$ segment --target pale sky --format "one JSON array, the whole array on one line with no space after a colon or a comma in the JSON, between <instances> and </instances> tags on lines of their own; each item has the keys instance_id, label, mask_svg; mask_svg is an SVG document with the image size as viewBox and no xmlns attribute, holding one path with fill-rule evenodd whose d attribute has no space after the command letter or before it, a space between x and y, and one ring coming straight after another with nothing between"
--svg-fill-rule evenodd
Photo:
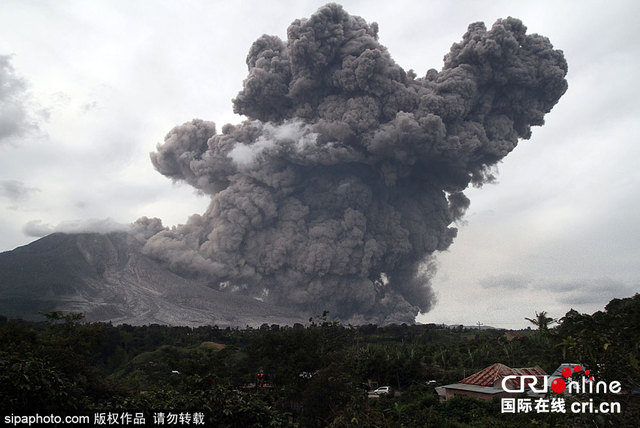
<instances>
[{"instance_id":1,"label":"pale sky","mask_svg":"<svg viewBox=\"0 0 640 428\"><path fill-rule=\"evenodd\" d=\"M158 217L168 226L184 223L190 214L203 213L210 199L196 194L191 186L174 184L153 169L148 155L172 127L195 118L214 121L219 126L244 120L233 113L231 103L247 74L245 59L252 42L263 34L274 34L286 41L286 29L294 19L308 17L327 2L317 1L42 1L2 0L0 8L0 251L13 249L51 231L112 228L143 216ZM496 19L511 16L521 19L531 32L548 36L555 48L563 50L569 65L568 91L529 140L523 142L499 165L498 182L465 192L472 202L451 249L437 255L439 269L432 283L440 300L431 312L418 316L420 322L474 325L482 324L508 328L525 327L538 310L559 318L572 308L588 314L600 309L613 297L628 297L640 290L640 175L636 162L640 157L640 85L634 81L640 74L640 4L636 1L368 1L341 1L347 12L379 24L379 37L397 63L421 76L430 68L440 69L451 44L459 41L470 23L483 20L489 28Z\"/></svg>"}]
</instances>

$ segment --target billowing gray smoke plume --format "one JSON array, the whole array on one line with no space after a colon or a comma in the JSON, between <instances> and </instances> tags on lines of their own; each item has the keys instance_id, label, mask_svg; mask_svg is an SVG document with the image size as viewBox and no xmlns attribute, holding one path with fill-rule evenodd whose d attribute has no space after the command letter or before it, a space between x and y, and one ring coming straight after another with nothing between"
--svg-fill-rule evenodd
<instances>
[{"instance_id":1,"label":"billowing gray smoke plume","mask_svg":"<svg viewBox=\"0 0 640 428\"><path fill-rule=\"evenodd\" d=\"M413 322L418 311L428 311L435 300L428 280L433 273L432 253L448 249L458 230L449 226L464 213L470 202L462 192L471 183L478 185L491 179L491 168L515 147L519 138L530 138L532 125L543 125L543 119L567 89L565 57L543 36L526 34L526 27L516 18L499 19L489 31L482 23L471 24L461 43L456 43L445 57L443 71L430 70L422 78L401 69L377 39L378 26L346 13L339 5L329 4L308 19L295 20L288 29L288 41L265 35L252 44L247 59L249 73L242 90L233 101L235 111L249 118L239 125L224 125L219 134L214 123L196 119L173 129L151 157L156 169L169 178L185 181L212 198L206 213L192 216L185 225L153 235L144 247L147 253L168 263L176 272L207 277L213 286L245 293L277 304L290 306L312 315L325 310L348 322Z\"/></svg>"}]
</instances>

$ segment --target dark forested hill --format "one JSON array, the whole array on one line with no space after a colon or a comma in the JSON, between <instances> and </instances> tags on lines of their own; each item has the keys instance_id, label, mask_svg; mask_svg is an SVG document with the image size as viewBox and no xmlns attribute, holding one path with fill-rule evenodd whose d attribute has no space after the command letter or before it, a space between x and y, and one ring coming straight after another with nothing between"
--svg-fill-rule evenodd
<instances>
[{"instance_id":1,"label":"dark forested hill","mask_svg":"<svg viewBox=\"0 0 640 428\"><path fill-rule=\"evenodd\" d=\"M327 319L326 313L304 325L284 326L263 324L259 328L139 326L81 322L82 314L48 313L42 322L0 319L0 419L12 424L14 415L53 414L89 415L93 421L97 414L139 414L146 416L148 426L160 409L177 414L200 413L207 426L223 427L402 427L613 427L638 427L640 408L639 332L640 294L611 301L603 310L590 315L571 310L552 329L520 330L518 335L506 336L504 330L405 324L348 326ZM435 388L453 383L499 362L513 368L538 366L548 373L567 361L578 362L592 373L598 385L619 383L621 393L591 392L525 399L531 404L527 411L505 412L500 399L489 401L460 395L441 402ZM534 403L557 398L562 405L554 411ZM392 393L376 395L369 391L379 386L390 386ZM614 403L619 411L599 412Z\"/></svg>"}]
</instances>

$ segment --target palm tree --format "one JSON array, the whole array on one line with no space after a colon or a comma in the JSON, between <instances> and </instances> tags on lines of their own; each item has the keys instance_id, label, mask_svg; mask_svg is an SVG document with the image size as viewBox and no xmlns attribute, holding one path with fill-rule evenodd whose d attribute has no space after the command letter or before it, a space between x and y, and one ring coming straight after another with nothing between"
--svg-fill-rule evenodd
<instances>
[{"instance_id":1,"label":"palm tree","mask_svg":"<svg viewBox=\"0 0 640 428\"><path fill-rule=\"evenodd\" d=\"M571 351L573 352L578 346L578 340L573 337L569 335L556 345L558 347L562 347L562 352L563 360L566 360L567 354L567 350ZM582 360L582 356L580 354L577 359Z\"/></svg>"},{"instance_id":2,"label":"palm tree","mask_svg":"<svg viewBox=\"0 0 640 428\"><path fill-rule=\"evenodd\" d=\"M537 326L540 331L547 331L550 324L557 323L557 320L552 318L548 317L546 311L541 311L539 314L536 310L536 318L524 318L533 324Z\"/></svg>"}]
</instances>

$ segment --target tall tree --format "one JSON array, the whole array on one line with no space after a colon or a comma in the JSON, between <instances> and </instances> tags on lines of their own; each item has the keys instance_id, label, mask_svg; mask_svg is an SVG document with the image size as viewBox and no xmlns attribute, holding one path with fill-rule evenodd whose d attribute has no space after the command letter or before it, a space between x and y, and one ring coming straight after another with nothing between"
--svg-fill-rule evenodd
<instances>
[{"instance_id":1,"label":"tall tree","mask_svg":"<svg viewBox=\"0 0 640 428\"><path fill-rule=\"evenodd\" d=\"M536 318L524 318L533 324L537 326L540 331L548 331L549 325L552 324L557 323L557 320L547 316L547 312L542 310L539 314L536 310Z\"/></svg>"}]
</instances>

